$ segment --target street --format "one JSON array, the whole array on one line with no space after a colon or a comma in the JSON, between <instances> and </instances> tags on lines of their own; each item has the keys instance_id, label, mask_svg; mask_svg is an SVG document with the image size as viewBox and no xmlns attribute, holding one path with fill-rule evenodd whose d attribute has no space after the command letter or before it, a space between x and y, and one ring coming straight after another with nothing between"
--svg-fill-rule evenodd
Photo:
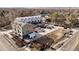
<instances>
[{"instance_id":1,"label":"street","mask_svg":"<svg viewBox=\"0 0 79 59\"><path fill-rule=\"evenodd\" d=\"M0 51L16 51L16 47L18 46L16 46L14 41L8 37L7 36L6 37L4 33L0 32Z\"/></svg>"}]
</instances>

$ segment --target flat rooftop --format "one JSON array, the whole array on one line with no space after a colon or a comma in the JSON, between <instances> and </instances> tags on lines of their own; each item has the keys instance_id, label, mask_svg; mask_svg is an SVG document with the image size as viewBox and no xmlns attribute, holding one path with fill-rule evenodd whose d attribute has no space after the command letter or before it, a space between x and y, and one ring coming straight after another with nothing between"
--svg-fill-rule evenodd
<instances>
[{"instance_id":1,"label":"flat rooftop","mask_svg":"<svg viewBox=\"0 0 79 59\"><path fill-rule=\"evenodd\" d=\"M44 32L38 32L36 33L36 37L32 39L29 39L30 41L35 40L39 38L48 34L59 29L59 28L63 28L64 27L54 26L55 27L51 29L45 28L43 28ZM25 40L26 40L26 39L25 38Z\"/></svg>"},{"instance_id":2,"label":"flat rooftop","mask_svg":"<svg viewBox=\"0 0 79 59\"><path fill-rule=\"evenodd\" d=\"M54 28L50 29L45 28L45 30L44 28L45 32L40 32L38 33L42 35L42 36L54 31L62 27L57 27L55 26Z\"/></svg>"}]
</instances>

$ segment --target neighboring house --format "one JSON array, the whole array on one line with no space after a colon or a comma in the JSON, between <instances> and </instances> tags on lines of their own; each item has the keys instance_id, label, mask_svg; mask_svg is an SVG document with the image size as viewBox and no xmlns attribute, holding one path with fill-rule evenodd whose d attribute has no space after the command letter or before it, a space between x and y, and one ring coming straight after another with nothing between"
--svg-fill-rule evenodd
<instances>
[{"instance_id":1,"label":"neighboring house","mask_svg":"<svg viewBox=\"0 0 79 59\"><path fill-rule=\"evenodd\" d=\"M16 18L12 25L13 29L15 35L22 39L23 39L23 36L28 34L29 33L34 31L34 25L30 23L34 22L37 23L42 21L42 19L41 15L36 15L38 16L34 16L24 17L20 17Z\"/></svg>"}]
</instances>

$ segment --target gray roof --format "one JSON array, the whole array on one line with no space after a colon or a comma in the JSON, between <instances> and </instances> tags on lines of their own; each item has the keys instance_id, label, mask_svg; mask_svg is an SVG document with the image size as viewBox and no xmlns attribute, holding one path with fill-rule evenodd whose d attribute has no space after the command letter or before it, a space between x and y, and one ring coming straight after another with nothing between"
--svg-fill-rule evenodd
<instances>
[{"instance_id":1,"label":"gray roof","mask_svg":"<svg viewBox=\"0 0 79 59\"><path fill-rule=\"evenodd\" d=\"M39 17L40 20L41 16L42 15L37 15L37 16L33 16L23 17L17 17L14 22L21 24L23 25L21 26L23 26L28 23L31 19L33 20L34 18L34 20L38 17ZM29 20L29 21L28 22L28 20Z\"/></svg>"}]
</instances>

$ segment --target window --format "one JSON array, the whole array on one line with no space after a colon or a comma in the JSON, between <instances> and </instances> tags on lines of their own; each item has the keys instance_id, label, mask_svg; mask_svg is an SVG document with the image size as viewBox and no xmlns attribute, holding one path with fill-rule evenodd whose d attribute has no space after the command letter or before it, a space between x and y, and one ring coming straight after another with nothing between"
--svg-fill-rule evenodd
<instances>
[{"instance_id":1,"label":"window","mask_svg":"<svg viewBox=\"0 0 79 59\"><path fill-rule=\"evenodd\" d=\"M19 33L21 33L19 29L18 32Z\"/></svg>"},{"instance_id":2,"label":"window","mask_svg":"<svg viewBox=\"0 0 79 59\"><path fill-rule=\"evenodd\" d=\"M17 33L14 34L17 35Z\"/></svg>"},{"instance_id":3,"label":"window","mask_svg":"<svg viewBox=\"0 0 79 59\"><path fill-rule=\"evenodd\" d=\"M15 30L16 32L16 27Z\"/></svg>"},{"instance_id":4,"label":"window","mask_svg":"<svg viewBox=\"0 0 79 59\"><path fill-rule=\"evenodd\" d=\"M18 34L19 38L21 35L22 34Z\"/></svg>"}]
</instances>

